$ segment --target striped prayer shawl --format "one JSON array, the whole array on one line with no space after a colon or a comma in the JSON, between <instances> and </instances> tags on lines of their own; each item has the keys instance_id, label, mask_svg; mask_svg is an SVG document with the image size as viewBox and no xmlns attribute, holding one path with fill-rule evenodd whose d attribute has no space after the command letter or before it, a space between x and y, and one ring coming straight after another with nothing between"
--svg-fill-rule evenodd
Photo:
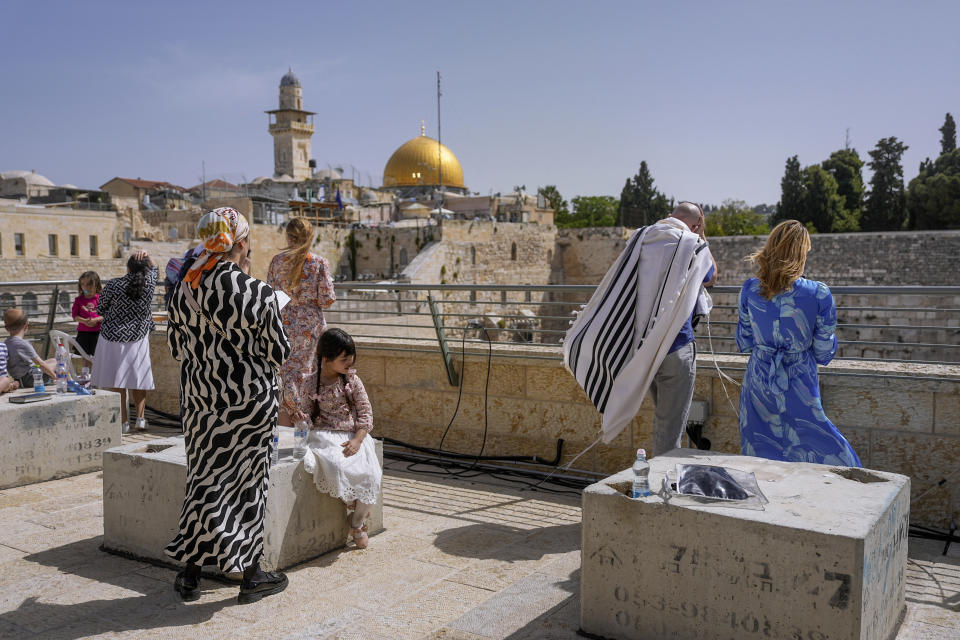
<instances>
[{"instance_id":1,"label":"striped prayer shawl","mask_svg":"<svg viewBox=\"0 0 960 640\"><path fill-rule=\"evenodd\" d=\"M603 417L603 442L609 443L636 415L656 372L683 324L692 314L703 280L712 263L707 243L679 220L668 218L635 232L567 333L564 342L564 362Z\"/></svg>"}]
</instances>

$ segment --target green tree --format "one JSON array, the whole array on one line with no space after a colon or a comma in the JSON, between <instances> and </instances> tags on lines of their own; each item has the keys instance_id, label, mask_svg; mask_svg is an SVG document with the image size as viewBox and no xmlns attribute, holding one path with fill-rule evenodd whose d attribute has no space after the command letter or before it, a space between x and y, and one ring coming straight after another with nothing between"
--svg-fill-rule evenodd
<instances>
[{"instance_id":1,"label":"green tree","mask_svg":"<svg viewBox=\"0 0 960 640\"><path fill-rule=\"evenodd\" d=\"M820 165L835 178L838 193L844 200L843 211L838 215L831 229L835 232L846 232L859 230L859 222L862 211L865 188L862 176L862 168L864 164L855 149L842 149L832 153L828 159Z\"/></svg>"},{"instance_id":2,"label":"green tree","mask_svg":"<svg viewBox=\"0 0 960 640\"><path fill-rule=\"evenodd\" d=\"M764 216L747 205L745 201L726 199L721 207L713 209L706 216L706 235L711 236L726 236L747 235L754 236L768 233L770 229Z\"/></svg>"},{"instance_id":3,"label":"green tree","mask_svg":"<svg viewBox=\"0 0 960 640\"><path fill-rule=\"evenodd\" d=\"M577 227L575 228L614 226L617 222L618 200L610 196L578 196L571 199L573 209L568 218L556 222L558 227Z\"/></svg>"},{"instance_id":4,"label":"green tree","mask_svg":"<svg viewBox=\"0 0 960 640\"><path fill-rule=\"evenodd\" d=\"M922 163L919 175L910 181L907 191L907 205L911 228L922 229L960 229L960 149L956 149L949 153L943 154L935 161Z\"/></svg>"},{"instance_id":5,"label":"green tree","mask_svg":"<svg viewBox=\"0 0 960 640\"><path fill-rule=\"evenodd\" d=\"M870 183L871 187L866 199L861 222L861 228L866 231L900 230L906 221L906 201L901 160L903 154L909 147L893 137L879 140L875 149L868 152L872 160L867 163L873 173Z\"/></svg>"},{"instance_id":6,"label":"green tree","mask_svg":"<svg viewBox=\"0 0 960 640\"><path fill-rule=\"evenodd\" d=\"M781 181L781 199L777 206L777 210L770 223L791 219L801 220L804 216L803 212L804 204L804 188L798 156L787 158L784 175Z\"/></svg>"},{"instance_id":7,"label":"green tree","mask_svg":"<svg viewBox=\"0 0 960 640\"><path fill-rule=\"evenodd\" d=\"M654 187L654 180L645 161L642 161L639 169L636 175L627 179L620 198L617 215L619 225L636 228L651 224L669 215L672 210L671 202Z\"/></svg>"},{"instance_id":8,"label":"green tree","mask_svg":"<svg viewBox=\"0 0 960 640\"><path fill-rule=\"evenodd\" d=\"M833 231L834 223L842 216L844 201L843 197L839 195L837 182L831 174L819 165L812 165L805 168L802 173L804 190L803 205L803 218L796 218L802 222L809 222L821 233Z\"/></svg>"},{"instance_id":9,"label":"green tree","mask_svg":"<svg viewBox=\"0 0 960 640\"><path fill-rule=\"evenodd\" d=\"M942 134L941 139L941 155L950 153L957 149L956 136L956 124L950 112L946 113L944 124L939 130Z\"/></svg>"},{"instance_id":10,"label":"green tree","mask_svg":"<svg viewBox=\"0 0 960 640\"><path fill-rule=\"evenodd\" d=\"M547 185L538 189L538 194L542 196L547 201L548 205L555 212L555 218L564 215L569 216L569 209L567 201L562 197L555 185Z\"/></svg>"}]
</instances>

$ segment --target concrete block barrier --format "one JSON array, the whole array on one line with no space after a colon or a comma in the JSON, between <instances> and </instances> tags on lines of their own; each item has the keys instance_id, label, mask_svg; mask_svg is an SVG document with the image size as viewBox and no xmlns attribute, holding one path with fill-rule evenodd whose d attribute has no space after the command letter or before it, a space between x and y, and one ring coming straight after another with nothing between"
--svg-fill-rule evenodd
<instances>
[{"instance_id":1,"label":"concrete block barrier","mask_svg":"<svg viewBox=\"0 0 960 640\"><path fill-rule=\"evenodd\" d=\"M679 449L651 460L651 487L658 490L665 473L679 463L710 464L753 472L769 502L762 511L719 506L666 504L659 495L634 500L628 497L633 472L625 470L587 488L583 495L581 629L606 638L715 640L735 638L768 638L776 640L885 640L895 636L904 607L910 486L907 476L869 470L800 463L783 463L756 458Z\"/></svg>"},{"instance_id":2,"label":"concrete block barrier","mask_svg":"<svg viewBox=\"0 0 960 640\"><path fill-rule=\"evenodd\" d=\"M104 453L104 549L167 563L172 562L162 549L176 535L186 482L186 455L182 436L120 446ZM342 502L318 491L311 475L304 471L302 462L292 459L293 429L280 427L280 463L271 468L265 518L263 567L268 570L283 569L344 546L348 539L348 527ZM370 516L369 529L372 534L383 530L382 495ZM382 441L375 441L378 455L382 466Z\"/></svg>"},{"instance_id":3,"label":"concrete block barrier","mask_svg":"<svg viewBox=\"0 0 960 640\"><path fill-rule=\"evenodd\" d=\"M13 404L9 398L32 393L31 388L0 396L0 489L14 487L101 469L103 452L121 443L120 403L118 394L101 390L91 396L79 396L75 394L53 395L50 399L30 404Z\"/></svg>"}]
</instances>

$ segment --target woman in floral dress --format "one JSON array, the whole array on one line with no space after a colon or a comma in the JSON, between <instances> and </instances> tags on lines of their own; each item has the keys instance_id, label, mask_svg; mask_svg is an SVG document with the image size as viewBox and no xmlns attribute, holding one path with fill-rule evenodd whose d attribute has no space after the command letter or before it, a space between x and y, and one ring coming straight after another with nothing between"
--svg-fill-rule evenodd
<instances>
[{"instance_id":1,"label":"woman in floral dress","mask_svg":"<svg viewBox=\"0 0 960 640\"><path fill-rule=\"evenodd\" d=\"M286 293L291 299L281 312L284 329L291 346L291 354L281 368L282 383L279 424L287 426L309 415L311 402L309 395L299 393L305 375L317 371L317 347L320 336L326 328L323 311L336 301L328 260L309 252L314 236L313 226L304 218L292 218L286 228L288 248L274 257L269 267L267 280L269 285Z\"/></svg>"}]
</instances>

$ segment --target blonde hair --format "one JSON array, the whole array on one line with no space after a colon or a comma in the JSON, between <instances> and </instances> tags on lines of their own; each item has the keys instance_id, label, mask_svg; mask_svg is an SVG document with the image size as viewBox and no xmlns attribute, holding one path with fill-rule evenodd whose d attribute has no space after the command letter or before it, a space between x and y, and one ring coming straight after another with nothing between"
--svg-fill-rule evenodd
<instances>
[{"instance_id":1,"label":"blonde hair","mask_svg":"<svg viewBox=\"0 0 960 640\"><path fill-rule=\"evenodd\" d=\"M293 258L289 274L290 286L291 290L296 288L300 283L303 273L303 267L306 260L313 240L314 232L312 224L304 218L297 217L290 220L286 227L286 233L291 245L289 252Z\"/></svg>"},{"instance_id":2,"label":"blonde hair","mask_svg":"<svg viewBox=\"0 0 960 640\"><path fill-rule=\"evenodd\" d=\"M803 224L795 220L787 220L777 225L770 233L763 249L752 254L747 259L757 267L757 276L760 282L760 292L768 300L785 291L803 274L807 254L811 247L809 233Z\"/></svg>"}]
</instances>

